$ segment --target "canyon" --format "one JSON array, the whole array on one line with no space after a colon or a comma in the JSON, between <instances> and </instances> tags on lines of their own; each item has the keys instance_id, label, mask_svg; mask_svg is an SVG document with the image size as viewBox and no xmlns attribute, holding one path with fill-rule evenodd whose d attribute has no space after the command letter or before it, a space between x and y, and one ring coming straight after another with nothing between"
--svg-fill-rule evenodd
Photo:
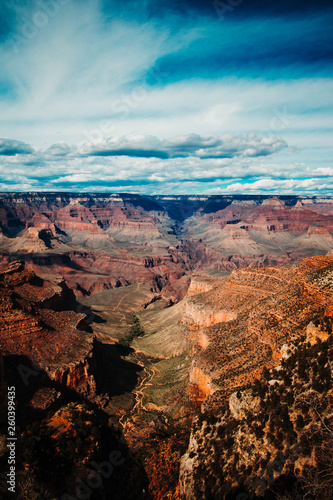
<instances>
[{"instance_id":1,"label":"canyon","mask_svg":"<svg viewBox=\"0 0 333 500\"><path fill-rule=\"evenodd\" d=\"M243 456L241 450L246 444L246 432L254 432L250 417L259 413L258 381L272 387L282 371L281 367L293 352L311 344L315 350L307 352L309 366L315 362L310 356L323 356L319 347L324 341L328 359L322 366L329 383L321 392L315 384L315 391L322 404L331 398L330 323L333 313L333 199L324 197L216 196L144 196L124 194L18 193L0 195L0 380L0 391L10 382L18 387L20 433L30 435L29 425L35 422L50 429L62 420L67 430L72 424L72 413L84 415L107 434L115 449L120 449L133 470L122 471L119 478L118 498L194 499L198 498L235 498L238 493L251 498L268 498L281 476L293 473L302 478L301 462L306 460L303 448L299 446L296 422L293 429L297 436L289 446L298 465L292 469L287 457L279 459L283 466L265 475L262 469L252 473L260 446L269 449L268 465L276 460L279 446L251 438L252 451ZM57 491L72 494L78 466ZM89 498L107 498L112 485L107 482ZM298 374L289 366L292 387L299 385ZM99 454L97 440L86 448ZM219 475L205 448L223 471ZM92 471L88 463L82 477L87 478ZM328 428L332 414L323 410ZM225 440L221 443L219 431L224 425ZM298 410L294 406L290 415L291 423ZM206 478L202 471L207 466L210 472ZM242 472L251 467L247 480Z\"/></svg>"},{"instance_id":2,"label":"canyon","mask_svg":"<svg viewBox=\"0 0 333 500\"><path fill-rule=\"evenodd\" d=\"M282 266L291 265L305 257L326 253L332 249L333 205L331 198L300 197L228 196L143 196L126 194L24 193L4 194L0 195L0 252L2 261L23 260L45 278L64 277L68 285L77 295L84 296L104 290L135 283L149 283L153 289L174 300L178 300L186 294L186 287L183 282L179 284L180 278L196 270L213 269L224 271L255 265L260 267L270 265Z\"/></svg>"}]
</instances>

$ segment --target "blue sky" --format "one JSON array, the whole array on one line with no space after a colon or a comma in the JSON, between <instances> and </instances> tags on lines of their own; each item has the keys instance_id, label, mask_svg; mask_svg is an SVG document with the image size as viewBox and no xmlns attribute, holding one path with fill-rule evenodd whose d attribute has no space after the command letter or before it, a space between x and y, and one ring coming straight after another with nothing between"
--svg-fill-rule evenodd
<instances>
[{"instance_id":1,"label":"blue sky","mask_svg":"<svg viewBox=\"0 0 333 500\"><path fill-rule=\"evenodd\" d=\"M0 191L127 191L140 193L205 194L236 193L333 194L333 65L332 2L280 1L243 0L183 1L152 0L117 2L110 0L1 0L0 16Z\"/></svg>"}]
</instances>

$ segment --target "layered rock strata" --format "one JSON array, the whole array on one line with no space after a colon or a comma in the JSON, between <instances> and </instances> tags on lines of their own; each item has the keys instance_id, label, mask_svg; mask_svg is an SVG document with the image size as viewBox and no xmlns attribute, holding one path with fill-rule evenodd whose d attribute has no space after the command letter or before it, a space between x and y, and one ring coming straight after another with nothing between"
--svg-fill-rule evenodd
<instances>
[{"instance_id":1,"label":"layered rock strata","mask_svg":"<svg viewBox=\"0 0 333 500\"><path fill-rule=\"evenodd\" d=\"M42 371L61 387L72 389L85 396L93 395L95 391L95 380L91 373L93 365L94 337L85 321L85 314L74 312L78 307L73 292L62 282L55 284L43 280L35 275L33 270L26 268L20 263L14 263L5 267L0 268L0 350L6 356L20 357L33 364L33 368L21 362L21 376L29 378L29 374L35 375Z\"/></svg>"},{"instance_id":2,"label":"layered rock strata","mask_svg":"<svg viewBox=\"0 0 333 500\"><path fill-rule=\"evenodd\" d=\"M288 269L262 268L251 268L235 271L228 277L220 280L212 279L212 289L189 297L184 300L182 322L188 327L189 337L195 341L190 378L190 392L199 397L200 403L205 399L204 406L211 409L217 406L236 388L252 382L259 377L263 367L272 367L282 359L282 346L306 333L310 336L309 323L324 313L329 316L332 314L333 296L329 283L333 267L333 257L313 257L302 261L298 266Z\"/></svg>"},{"instance_id":3,"label":"layered rock strata","mask_svg":"<svg viewBox=\"0 0 333 500\"><path fill-rule=\"evenodd\" d=\"M7 262L20 258L48 280L52 276L65 277L67 283L79 296L92 294L107 289L134 283L149 283L154 290L173 300L180 300L186 293L186 286L177 287L179 279L182 275L214 268L223 271L230 271L252 265L260 267L290 265L305 257L329 252L333 246L333 204L331 198L300 197L228 196L193 197L179 196L154 196L148 197L124 194L23 193L19 194L4 194L0 194L0 253L2 261Z\"/></svg>"},{"instance_id":4,"label":"layered rock strata","mask_svg":"<svg viewBox=\"0 0 333 500\"><path fill-rule=\"evenodd\" d=\"M201 407L199 418L194 424L187 453L183 457L180 470L181 499L198 499L210 494L215 498L226 498L243 492L249 498L262 498L274 483L286 489L284 482L289 474L300 479L301 485L308 479L310 487L314 487L306 472L308 466L321 467L320 463L323 459L315 440L310 437L315 428L320 435L329 437L332 426L332 375L333 257L312 257L304 260L292 269L250 268L233 272L229 277L214 283L212 289L187 298L190 308L185 309L183 320L189 327L191 337L197 340L193 350L188 389L191 396ZM235 317L217 324L211 312L212 307L217 313L226 311ZM264 373L268 381L261 382ZM208 475L201 474L208 467ZM204 322L211 324L202 328ZM193 326L197 320L197 331Z\"/></svg>"}]
</instances>

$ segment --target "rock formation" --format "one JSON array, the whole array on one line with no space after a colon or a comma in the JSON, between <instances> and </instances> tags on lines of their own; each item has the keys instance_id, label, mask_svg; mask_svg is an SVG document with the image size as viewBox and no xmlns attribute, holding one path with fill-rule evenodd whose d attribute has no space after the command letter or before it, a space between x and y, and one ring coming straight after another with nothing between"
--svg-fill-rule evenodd
<instances>
[{"instance_id":1,"label":"rock formation","mask_svg":"<svg viewBox=\"0 0 333 500\"><path fill-rule=\"evenodd\" d=\"M21 357L33 363L33 368L29 365L20 364L17 368L24 380L28 381L30 376L34 376L43 371L60 387L71 389L86 396L93 395L95 391L95 382L91 372L93 361L94 338L93 334L88 332L88 326L85 322L85 314L74 312L78 305L72 291L62 281L56 284L43 280L35 275L31 269L25 268L23 264L17 262L4 267L0 268L0 350L6 357L10 356Z\"/></svg>"},{"instance_id":2,"label":"rock formation","mask_svg":"<svg viewBox=\"0 0 333 500\"><path fill-rule=\"evenodd\" d=\"M282 477L295 475L301 481L307 481L306 467L318 464L323 458L309 436L325 420L326 424L317 432L332 434L325 426L333 428L332 411L332 357L333 257L313 257L303 261L292 269L254 268L236 271L209 290L190 297L191 309L185 309L185 322L189 315L191 335L197 335L197 342L193 350L189 381L189 394L201 404L201 413L193 428L188 449L181 462L181 499L200 499L207 495L213 498L229 498L228 494L246 493L251 498L261 498ZM226 318L218 325L211 311L213 303L216 314L234 314L234 318ZM305 429L302 414L298 410L302 404L311 413ZM277 413L272 416L267 412L269 408ZM264 372L269 382L261 381ZM287 488L287 482L282 482L279 487ZM194 333L194 325L196 321L198 330ZM276 419L280 414L282 421Z\"/></svg>"},{"instance_id":3,"label":"rock formation","mask_svg":"<svg viewBox=\"0 0 333 500\"><path fill-rule=\"evenodd\" d=\"M207 386L214 395L205 401L205 405L213 406L228 396L235 387L251 382L258 377L263 367L273 367L281 358L282 346L305 333L309 323L324 313L329 314L333 303L333 296L327 285L333 263L332 257L317 257L303 260L298 266L289 269L263 268L252 267L242 270L234 271L229 277L220 279L212 278L212 289L184 299L182 320L188 328L190 337L196 340L195 351L192 364L195 375L191 377L191 384L198 385L197 392L207 394ZM200 388L200 380L204 380L205 389ZM202 372L201 378L197 375Z\"/></svg>"},{"instance_id":4,"label":"rock formation","mask_svg":"<svg viewBox=\"0 0 333 500\"><path fill-rule=\"evenodd\" d=\"M301 197L227 196L196 197L119 195L110 194L27 193L23 194L1 194L0 199L0 254L3 261L8 262L20 258L46 278L53 276L65 277L69 286L80 296L132 283L150 283L153 289L174 300L178 300L186 294L186 287L178 288L178 280L182 275L214 268L223 271L230 271L248 266L289 265L307 256L326 253L332 249L333 217L333 204L330 198Z\"/></svg>"}]
</instances>

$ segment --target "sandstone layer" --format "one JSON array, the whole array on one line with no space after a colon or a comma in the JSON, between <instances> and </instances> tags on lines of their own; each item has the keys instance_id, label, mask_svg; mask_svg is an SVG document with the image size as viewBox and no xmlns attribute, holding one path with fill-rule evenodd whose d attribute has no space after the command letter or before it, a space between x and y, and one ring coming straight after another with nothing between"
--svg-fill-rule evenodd
<instances>
[{"instance_id":1,"label":"sandstone layer","mask_svg":"<svg viewBox=\"0 0 333 500\"><path fill-rule=\"evenodd\" d=\"M35 275L34 271L17 262L0 268L0 345L1 353L6 357L13 357L17 359L17 369L26 383L37 375L43 372L60 387L71 389L85 396L93 395L95 391L95 380L91 373L93 363L94 337L85 321L86 315L82 313L77 313L78 305L72 291L62 282L56 284L43 280Z\"/></svg>"},{"instance_id":2,"label":"sandstone layer","mask_svg":"<svg viewBox=\"0 0 333 500\"><path fill-rule=\"evenodd\" d=\"M187 453L183 457L180 470L181 498L189 500L203 498L209 491L212 498L226 498L243 492L249 498L263 498L273 484L285 488L288 475L299 478L301 492L305 480L309 482L309 488L316 488L307 475L307 467L314 467L317 474L325 457L320 451L332 432L332 377L333 257L317 256L303 260L299 265L289 269L251 268L235 271L228 277L214 283L212 289L191 296L185 299L183 321L188 327L192 338L198 340L194 346L188 382L189 395L202 406L199 417L194 424ZM216 322L219 313L231 315L220 322ZM312 432L318 432L324 438L312 439ZM321 447L314 444L324 439ZM262 381L264 375L268 381ZM207 469L208 475L202 473Z\"/></svg>"},{"instance_id":3,"label":"sandstone layer","mask_svg":"<svg viewBox=\"0 0 333 500\"><path fill-rule=\"evenodd\" d=\"M212 278L212 289L184 299L182 322L187 326L190 338L196 340L193 356L189 390L207 408L213 408L230 395L233 390L253 381L260 376L263 367L273 367L282 359L283 346L309 331L309 323L325 314L331 316L333 301L333 295L329 285L333 267L333 257L318 257L304 259L297 267L280 269L251 267L243 270L234 271L229 277L218 280Z\"/></svg>"},{"instance_id":4,"label":"sandstone layer","mask_svg":"<svg viewBox=\"0 0 333 500\"><path fill-rule=\"evenodd\" d=\"M177 285L181 276L209 269L228 271L253 265L261 267L291 265L305 257L329 252L333 247L333 204L331 198L300 197L228 196L152 196L148 197L124 194L23 193L19 194L4 194L0 194L0 253L2 261L7 262L20 258L47 279L53 276L64 277L77 296L84 296L121 286L136 283L149 283L152 289L175 301L183 298L186 293L186 287Z\"/></svg>"}]
</instances>

